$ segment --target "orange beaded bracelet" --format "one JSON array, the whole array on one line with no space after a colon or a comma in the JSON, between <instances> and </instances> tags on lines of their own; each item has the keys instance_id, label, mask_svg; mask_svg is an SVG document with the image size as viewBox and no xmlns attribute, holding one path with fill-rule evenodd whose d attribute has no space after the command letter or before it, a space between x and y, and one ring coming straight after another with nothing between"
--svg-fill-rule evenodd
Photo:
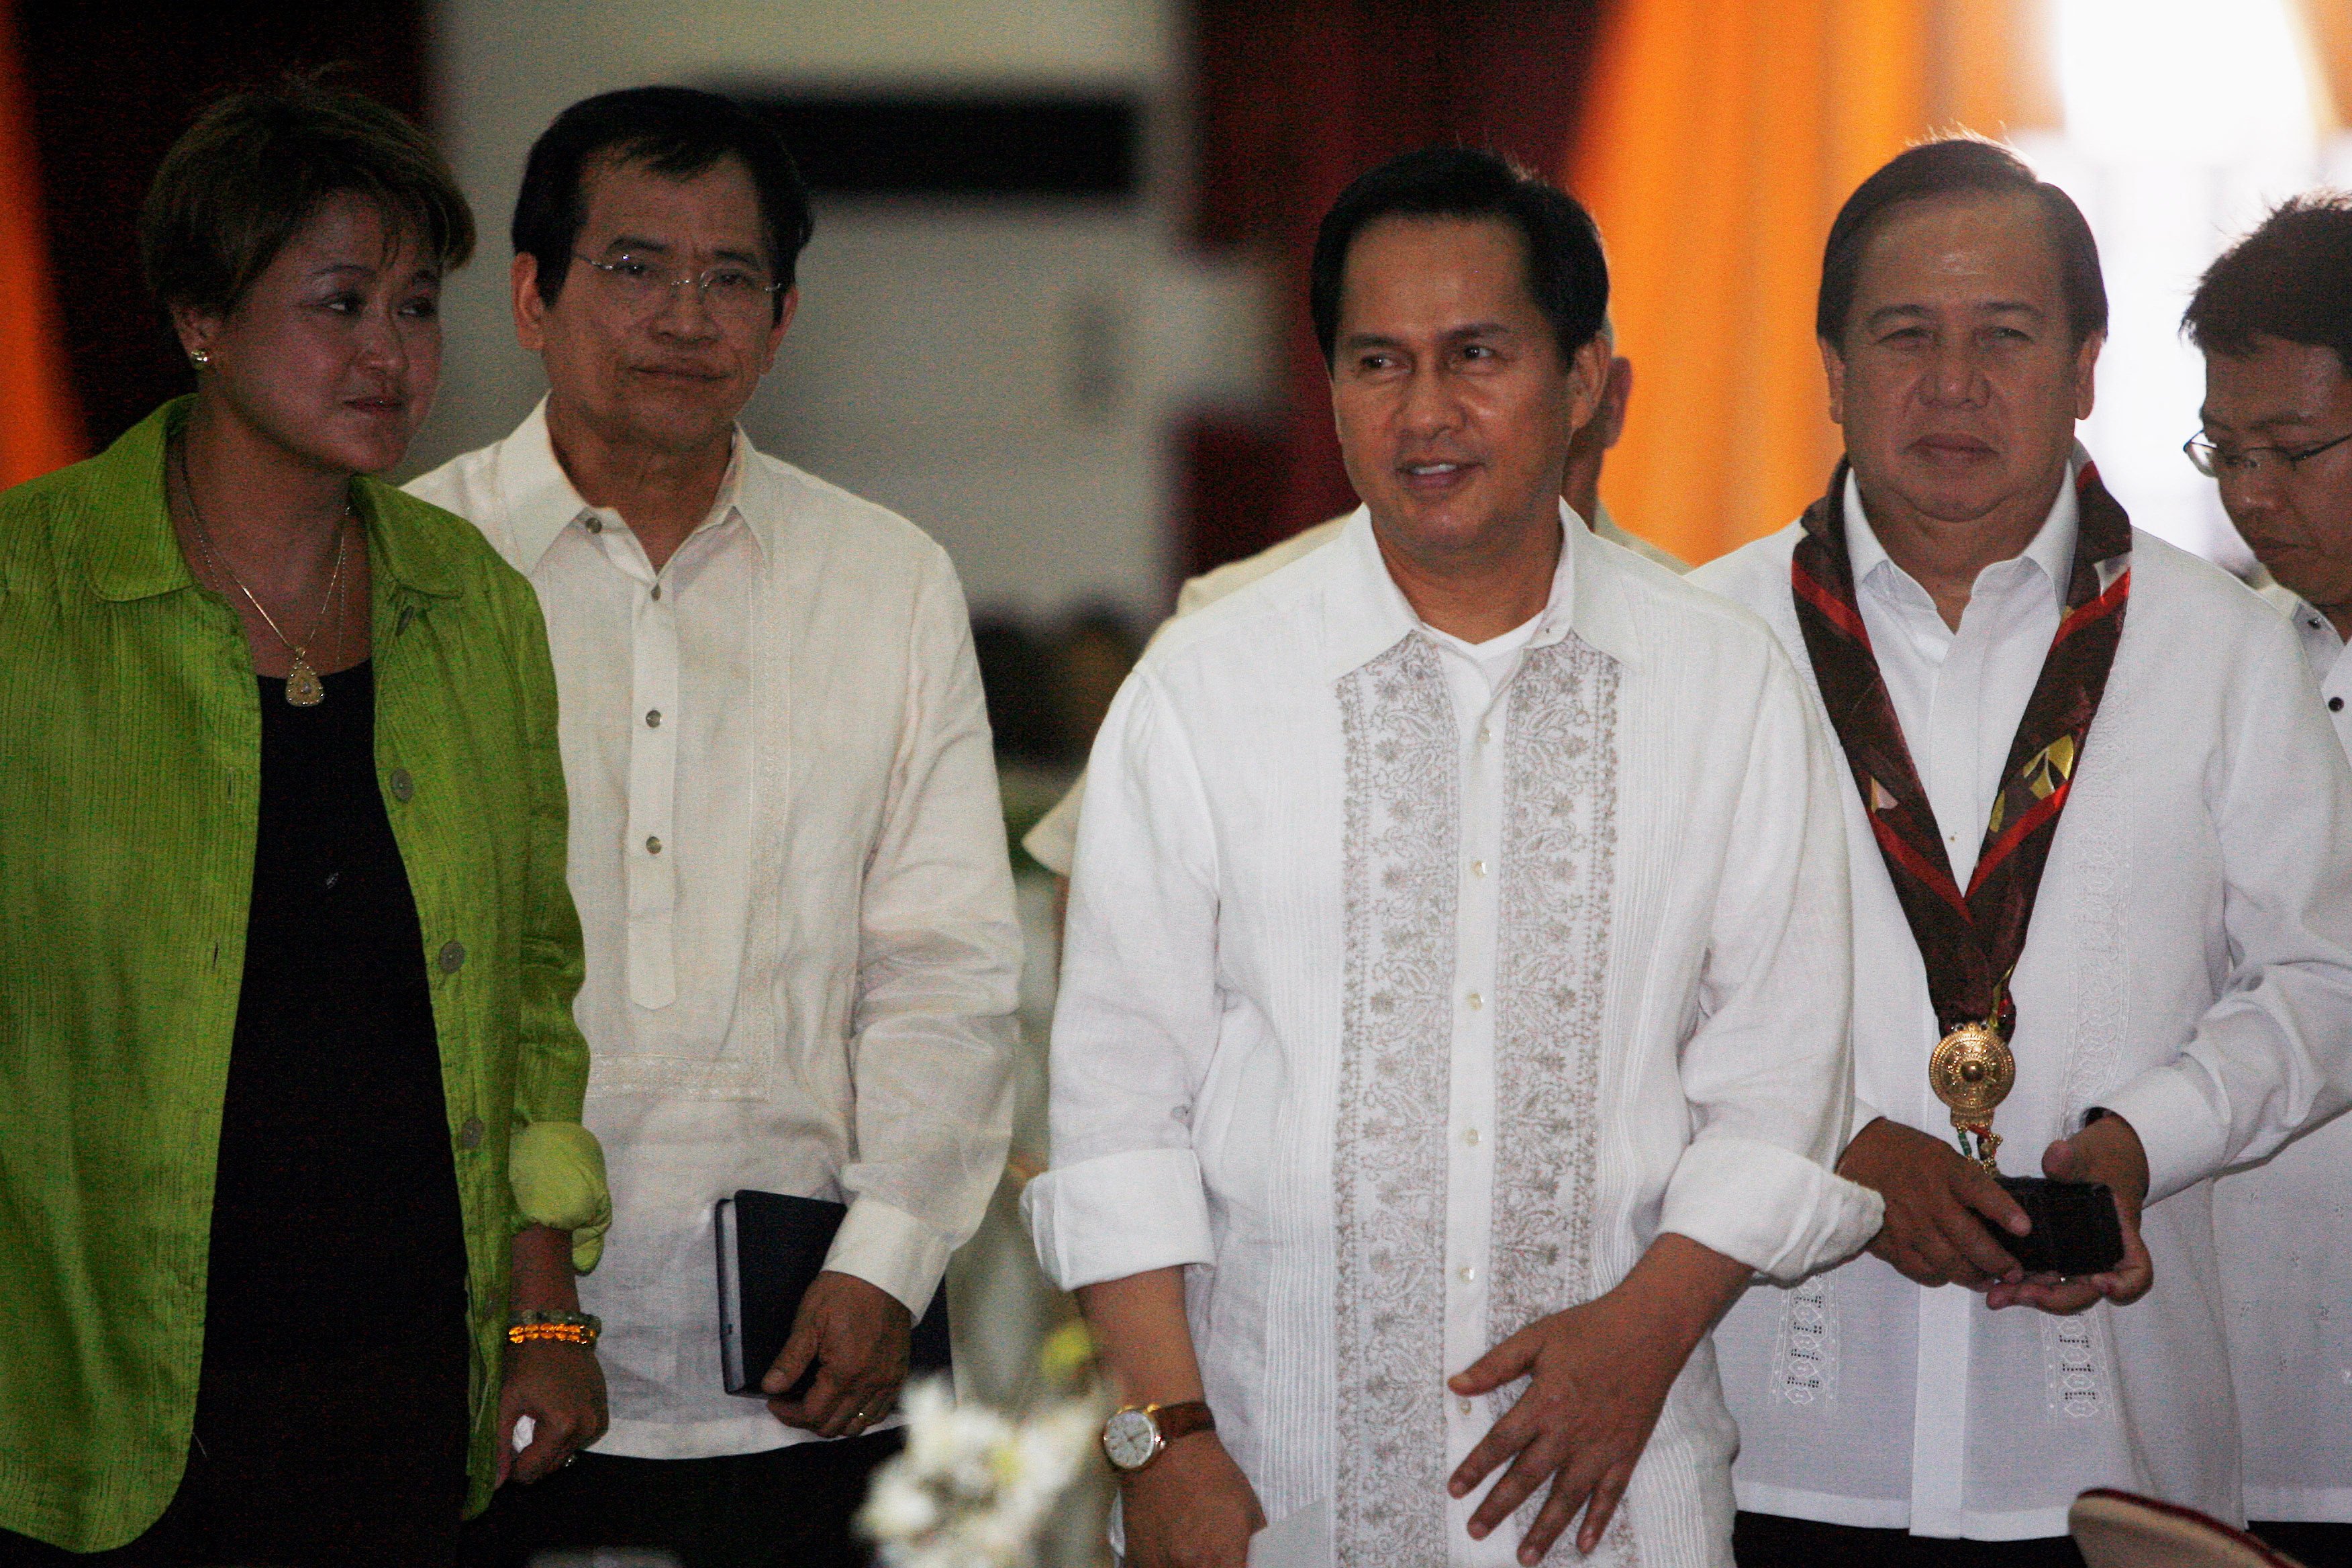
<instances>
[{"instance_id":1,"label":"orange beaded bracelet","mask_svg":"<svg viewBox=\"0 0 2352 1568\"><path fill-rule=\"evenodd\" d=\"M593 1349L601 1334L602 1321L592 1314L536 1310L516 1314L510 1321L507 1331L508 1342L517 1345L533 1342L550 1342L574 1344Z\"/></svg>"}]
</instances>

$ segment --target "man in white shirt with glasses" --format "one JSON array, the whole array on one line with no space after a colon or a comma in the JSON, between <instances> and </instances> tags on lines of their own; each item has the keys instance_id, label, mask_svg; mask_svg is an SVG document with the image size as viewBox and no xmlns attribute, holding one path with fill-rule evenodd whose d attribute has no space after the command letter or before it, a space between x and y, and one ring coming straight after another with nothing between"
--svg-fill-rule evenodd
<instances>
[{"instance_id":1,"label":"man in white shirt with glasses","mask_svg":"<svg viewBox=\"0 0 2352 1568\"><path fill-rule=\"evenodd\" d=\"M2187 447L2198 468L2217 479L2224 509L2265 570L2262 592L2288 616L2326 714L2347 752L2352 752L2352 662L2344 650L2352 625L2352 196L2321 193L2285 203L2208 270L2186 313L2185 329L2205 354L2206 385L2200 434ZM2247 1511L2255 1531L2308 1563L2352 1562L2352 1119L2338 1117L2250 1172L2227 1176L2215 1186L2216 1233L2242 1447Z\"/></svg>"},{"instance_id":2,"label":"man in white shirt with glasses","mask_svg":"<svg viewBox=\"0 0 2352 1568\"><path fill-rule=\"evenodd\" d=\"M849 1524L870 1470L898 1442L887 1421L908 1365L910 1331L998 1184L1009 1139L1009 1072L1020 949L988 728L960 584L943 552L908 522L754 449L735 421L778 352L797 301L793 266L812 228L805 189L772 131L713 94L651 87L597 97L566 110L533 148L516 209L513 291L519 337L545 362L550 395L511 437L415 480L411 490L472 520L536 588L550 626L571 805L570 876L586 938L587 977L577 1008L593 1058L586 1116L607 1150L616 1214L603 1267L581 1286L583 1306L603 1318L612 1429L576 1468L493 1507L478 1557L519 1564L540 1548L653 1545L702 1564L863 1563ZM745 1188L845 1202L848 1210L760 1399L723 1391L711 1226L714 1201Z\"/></svg>"}]
</instances>

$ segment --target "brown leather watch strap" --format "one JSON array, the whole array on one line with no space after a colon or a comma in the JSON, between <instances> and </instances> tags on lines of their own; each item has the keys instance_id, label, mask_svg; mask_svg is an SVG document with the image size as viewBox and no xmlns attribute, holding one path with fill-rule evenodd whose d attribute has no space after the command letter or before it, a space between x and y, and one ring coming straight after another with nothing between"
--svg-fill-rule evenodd
<instances>
[{"instance_id":1,"label":"brown leather watch strap","mask_svg":"<svg viewBox=\"0 0 2352 1568\"><path fill-rule=\"evenodd\" d=\"M1213 1415L1206 1402L1190 1401L1150 1407L1150 1412L1160 1434L1163 1447L1181 1437L1202 1431L1213 1431L1216 1428Z\"/></svg>"}]
</instances>

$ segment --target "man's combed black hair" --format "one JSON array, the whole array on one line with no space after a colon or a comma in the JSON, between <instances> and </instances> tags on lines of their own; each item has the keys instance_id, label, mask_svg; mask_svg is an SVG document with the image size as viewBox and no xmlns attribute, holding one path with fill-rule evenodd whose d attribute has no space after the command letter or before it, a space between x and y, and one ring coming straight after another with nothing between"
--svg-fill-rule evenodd
<instances>
[{"instance_id":1,"label":"man's combed black hair","mask_svg":"<svg viewBox=\"0 0 2352 1568\"><path fill-rule=\"evenodd\" d=\"M1816 318L1816 336L1832 344L1840 342L1849 321L1861 264L1870 240L1894 208L1913 202L1958 195L2028 197L2037 204L2060 265L2062 292L2076 345L2107 328L2108 306L2095 239L2078 207L2063 191L2042 179L2011 150L1979 137L1956 136L1916 144L1887 163L1857 187L1838 213L1825 246Z\"/></svg>"},{"instance_id":2,"label":"man's combed black hair","mask_svg":"<svg viewBox=\"0 0 2352 1568\"><path fill-rule=\"evenodd\" d=\"M807 188L788 151L772 130L751 111L718 94L674 86L648 86L607 92L576 103L559 115L530 150L510 230L514 250L536 258L538 293L551 305L561 294L585 216L582 181L590 163L603 161L640 167L679 180L692 179L730 155L744 163L758 193L770 268L783 287L773 295L779 319L814 225Z\"/></svg>"},{"instance_id":3,"label":"man's combed black hair","mask_svg":"<svg viewBox=\"0 0 2352 1568\"><path fill-rule=\"evenodd\" d=\"M2257 228L2217 259L2205 273L2184 315L2183 327L2198 348L2233 358L2253 353L2258 336L2334 349L2346 374L2352 374L2352 194L2323 190L2289 199L2273 210Z\"/></svg>"},{"instance_id":4,"label":"man's combed black hair","mask_svg":"<svg viewBox=\"0 0 2352 1568\"><path fill-rule=\"evenodd\" d=\"M1311 264L1309 304L1315 331L1327 364L1334 363L1340 299L1348 252L1356 237L1375 220L1391 216L1502 220L1515 226L1526 245L1528 289L1555 330L1563 362L1596 336L1605 320L1609 291L1607 268L1596 226L1581 205L1552 185L1491 153L1459 148L1430 148L1402 155L1360 176L1342 193L1321 222Z\"/></svg>"}]
</instances>

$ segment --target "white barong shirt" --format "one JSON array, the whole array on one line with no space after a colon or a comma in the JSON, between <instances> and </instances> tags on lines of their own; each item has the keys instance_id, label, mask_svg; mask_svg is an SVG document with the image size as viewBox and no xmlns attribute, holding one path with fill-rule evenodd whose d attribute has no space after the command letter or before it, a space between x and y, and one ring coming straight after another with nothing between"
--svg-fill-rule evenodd
<instances>
[{"instance_id":1,"label":"white barong shirt","mask_svg":"<svg viewBox=\"0 0 2352 1568\"><path fill-rule=\"evenodd\" d=\"M2214 1202L2231 1360L2242 1436L2246 1512L2253 1520L2352 1522L2352 1116L2340 1116L2286 1146L2263 1165L2218 1181ZM2259 591L2287 616L2338 740L2352 755L2352 661L2328 617L2273 581Z\"/></svg>"},{"instance_id":2,"label":"white barong shirt","mask_svg":"<svg viewBox=\"0 0 2352 1568\"><path fill-rule=\"evenodd\" d=\"M1314 525L1253 555L1219 566L1182 583L1171 620L1154 632L1155 638L1169 625L1229 595L1334 541L1352 514L1346 514ZM1066 878L1072 870L1086 782L1082 773L1054 807L1024 836L1022 847L1048 871ZM1616 524L1604 502L1597 502L1591 531L1678 574L1689 570L1679 559Z\"/></svg>"},{"instance_id":3,"label":"white barong shirt","mask_svg":"<svg viewBox=\"0 0 2352 1568\"><path fill-rule=\"evenodd\" d=\"M721 1384L712 1214L716 1200L743 1187L847 1203L826 1267L875 1283L920 1316L953 1249L975 1230L1002 1173L1010 1137L1013 1016L1022 954L988 726L961 586L943 551L908 522L756 450L742 432L711 514L656 573L618 512L586 506L555 458L541 404L510 437L412 481L410 491L471 520L535 588L549 626L571 813L569 879L583 928L587 974L574 1010L592 1050L585 1121L604 1144L615 1210L602 1267L579 1283L583 1309L599 1316L613 1422L598 1453L681 1459L759 1451L812 1439Z\"/></svg>"},{"instance_id":4,"label":"white barong shirt","mask_svg":"<svg viewBox=\"0 0 2352 1568\"><path fill-rule=\"evenodd\" d=\"M1786 658L1755 619L1593 535L1563 508L1565 545L1548 608L1535 623L1475 649L1423 626L1390 576L1361 510L1332 544L1168 628L1124 687L1093 750L1052 1050L1052 1165L1024 1197L1045 1271L1065 1289L1183 1265L1192 1336L1221 1436L1276 1521L1320 1510L1330 1562L1364 1567L1510 1563L1539 1498L1482 1543L1465 1531L1481 1494L1450 1500L1445 1478L1525 1387L1460 1400L1444 1384L1519 1327L1614 1287L1660 1232L1675 1231L1776 1279L1794 1279L1852 1253L1877 1228L1878 1200L1825 1169L1846 1131L1847 909L1836 773ZM1731 1429L1703 1345L1675 1384L1598 1561L1669 1568L1729 1563Z\"/></svg>"},{"instance_id":5,"label":"white barong shirt","mask_svg":"<svg viewBox=\"0 0 2352 1568\"><path fill-rule=\"evenodd\" d=\"M2039 1175L2042 1152L2099 1105L2126 1117L2147 1151L2152 1183L2141 1228L2154 1262L2154 1289L2137 1303L2060 1319L2025 1307L1993 1312L1964 1288L1920 1288L1870 1255L1794 1289L1751 1289L1714 1336L1742 1444L1735 1476L1741 1508L1833 1523L1994 1540L2064 1536L2068 1505L2087 1487L2114 1486L2242 1520L2239 1459L2210 1178L2233 1161L2258 1158L2344 1100L2337 1074L2352 1028L2352 779L2280 617L2219 569L2137 530L2123 637L2058 827L2015 978L2017 1083L1995 1118L2004 1173ZM1885 555L1851 488L1845 512L1860 608L1956 868L1971 870L2006 752L2055 628L2075 540L2071 481L2027 552L1981 573L1958 633L1944 627L1927 592ZM1950 1139L1949 1113L1930 1090L1926 1065L1938 1037L1919 952L1843 760L1841 800L1853 880L1855 1128L1879 1116ZM1790 566L1801 522L1701 568L1692 578L1764 616L1820 699L1793 604Z\"/></svg>"}]
</instances>

